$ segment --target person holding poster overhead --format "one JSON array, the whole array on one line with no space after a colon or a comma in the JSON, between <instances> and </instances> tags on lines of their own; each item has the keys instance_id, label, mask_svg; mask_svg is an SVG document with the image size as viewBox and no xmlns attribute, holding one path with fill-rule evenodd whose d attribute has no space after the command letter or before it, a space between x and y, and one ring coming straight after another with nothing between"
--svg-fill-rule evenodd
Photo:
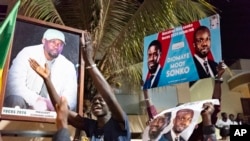
<instances>
[{"instance_id":1,"label":"person holding poster overhead","mask_svg":"<svg viewBox=\"0 0 250 141\"><path fill-rule=\"evenodd\" d=\"M199 26L194 32L194 43L195 53L193 57L194 62L196 66L197 71L200 79L205 78L211 77L215 77L217 74L217 69L218 63L208 58L208 55L210 51L211 45L210 30L205 26Z\"/></svg>"},{"instance_id":2,"label":"person holding poster overhead","mask_svg":"<svg viewBox=\"0 0 250 141\"><path fill-rule=\"evenodd\" d=\"M209 139L213 141L217 140L216 139L215 132L215 126L214 126L217 120L217 116L220 111L221 108L220 105L216 105L209 103L204 103L203 108L205 109L201 112L202 120L202 121L197 124L191 135L188 140L191 141L208 141ZM218 65L217 70L218 68L218 74L215 78L214 81L214 86L213 93L211 99L218 99L220 102L221 100L221 96L222 92L221 92L222 76L225 71L225 66L224 62L220 62ZM149 124L156 115L157 115L156 108L152 102L150 100L147 91L148 90L144 90L144 95L145 103L147 106L147 111L150 119ZM160 141L166 141L166 138L165 138L161 136ZM146 136L144 136L147 138L150 138Z\"/></svg>"},{"instance_id":3,"label":"person holding poster overhead","mask_svg":"<svg viewBox=\"0 0 250 141\"><path fill-rule=\"evenodd\" d=\"M162 69L159 62L161 55L162 51L162 47L160 41L156 40L153 40L150 44L148 48L147 54L148 56L148 69L149 73L144 84L143 89L147 89L157 87L160 77Z\"/></svg>"}]
</instances>

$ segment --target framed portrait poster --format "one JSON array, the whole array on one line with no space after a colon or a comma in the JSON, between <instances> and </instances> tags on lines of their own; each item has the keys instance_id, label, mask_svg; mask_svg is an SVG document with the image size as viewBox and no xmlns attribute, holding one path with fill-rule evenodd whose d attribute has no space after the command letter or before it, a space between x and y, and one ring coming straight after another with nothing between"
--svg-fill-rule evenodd
<instances>
[{"instance_id":1,"label":"framed portrait poster","mask_svg":"<svg viewBox=\"0 0 250 141\"><path fill-rule=\"evenodd\" d=\"M83 94L84 64L80 50L80 41L82 30L76 29L74 28L47 22L18 15L15 29L13 41L11 45L8 58L5 67L6 73L5 88L4 86L5 91L1 96L1 119L12 120L47 122L53 122L56 117L56 113L44 84L42 77L37 74L31 67L29 63L29 59L35 59L40 65L44 67L46 62L50 72L50 78L59 96L63 96L67 99L70 110L76 111L82 116Z\"/></svg>"}]
</instances>

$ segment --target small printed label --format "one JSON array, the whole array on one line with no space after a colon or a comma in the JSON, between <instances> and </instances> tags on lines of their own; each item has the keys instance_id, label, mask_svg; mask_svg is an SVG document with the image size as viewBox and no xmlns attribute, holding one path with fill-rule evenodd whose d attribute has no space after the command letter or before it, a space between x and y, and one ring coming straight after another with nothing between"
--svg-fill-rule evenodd
<instances>
[{"instance_id":1,"label":"small printed label","mask_svg":"<svg viewBox=\"0 0 250 141\"><path fill-rule=\"evenodd\" d=\"M250 125L230 125L230 141L249 141L250 135Z\"/></svg>"}]
</instances>

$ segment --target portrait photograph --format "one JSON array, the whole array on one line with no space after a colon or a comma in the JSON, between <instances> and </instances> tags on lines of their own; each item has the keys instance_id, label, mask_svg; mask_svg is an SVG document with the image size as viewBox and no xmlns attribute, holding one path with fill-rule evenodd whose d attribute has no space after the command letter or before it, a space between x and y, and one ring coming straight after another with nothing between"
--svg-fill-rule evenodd
<instances>
[{"instance_id":1,"label":"portrait photograph","mask_svg":"<svg viewBox=\"0 0 250 141\"><path fill-rule=\"evenodd\" d=\"M15 118L27 120L36 120L49 121L56 118L56 113L43 79L31 66L31 60L49 71L49 75L57 93L60 97L62 96L66 98L68 102L69 110L78 111L80 93L79 84L80 80L79 79L82 72L80 65L81 63L80 43L81 31L76 29L58 26L55 24L43 24L36 21L19 18L17 18L16 24L9 62L5 91L3 98L2 109L2 118L6 118L15 119ZM28 119L24 117L30 117Z\"/></svg>"},{"instance_id":2,"label":"portrait photograph","mask_svg":"<svg viewBox=\"0 0 250 141\"><path fill-rule=\"evenodd\" d=\"M214 100L207 99L209 100L204 100L187 103L168 109L164 110L155 116L154 117L154 118L150 120L148 124L144 130L142 137L143 137L143 141L159 141L157 140L164 141L174 140L176 139L180 141L186 141L189 139L193 132L196 126L199 122L200 114L203 109L203 107L202 109L204 103L210 102L216 105L219 105L219 101L212 99Z\"/></svg>"}]
</instances>

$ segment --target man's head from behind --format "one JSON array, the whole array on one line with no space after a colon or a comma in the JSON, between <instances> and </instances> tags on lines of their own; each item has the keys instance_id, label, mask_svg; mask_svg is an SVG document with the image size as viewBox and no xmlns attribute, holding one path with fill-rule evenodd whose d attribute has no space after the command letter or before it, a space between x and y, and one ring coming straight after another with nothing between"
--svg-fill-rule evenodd
<instances>
[{"instance_id":1,"label":"man's head from behind","mask_svg":"<svg viewBox=\"0 0 250 141\"><path fill-rule=\"evenodd\" d=\"M194 41L195 53L202 58L206 57L210 51L211 45L210 31L209 30L206 26L201 26L197 28L194 32Z\"/></svg>"},{"instance_id":2,"label":"man's head from behind","mask_svg":"<svg viewBox=\"0 0 250 141\"><path fill-rule=\"evenodd\" d=\"M44 33L42 40L43 46L44 44L44 49L45 55L47 59L47 60L51 60L58 57L58 56L62 51L65 44L65 38L64 34L60 31L55 29L47 29Z\"/></svg>"},{"instance_id":3,"label":"man's head from behind","mask_svg":"<svg viewBox=\"0 0 250 141\"><path fill-rule=\"evenodd\" d=\"M149 130L148 134L150 139L156 139L164 128L169 125L171 118L171 112L167 112L169 113L165 113L164 115L159 116L151 121L149 125Z\"/></svg>"},{"instance_id":4,"label":"man's head from behind","mask_svg":"<svg viewBox=\"0 0 250 141\"><path fill-rule=\"evenodd\" d=\"M159 62L162 50L162 47L160 42L161 41L155 40L151 42L148 48L148 68L150 73L152 74L156 72Z\"/></svg>"},{"instance_id":5,"label":"man's head from behind","mask_svg":"<svg viewBox=\"0 0 250 141\"><path fill-rule=\"evenodd\" d=\"M173 131L177 134L181 133L181 132L189 126L192 120L194 113L195 112L191 109L179 109L181 110L177 111L175 119L173 121L174 126L173 127Z\"/></svg>"}]
</instances>

